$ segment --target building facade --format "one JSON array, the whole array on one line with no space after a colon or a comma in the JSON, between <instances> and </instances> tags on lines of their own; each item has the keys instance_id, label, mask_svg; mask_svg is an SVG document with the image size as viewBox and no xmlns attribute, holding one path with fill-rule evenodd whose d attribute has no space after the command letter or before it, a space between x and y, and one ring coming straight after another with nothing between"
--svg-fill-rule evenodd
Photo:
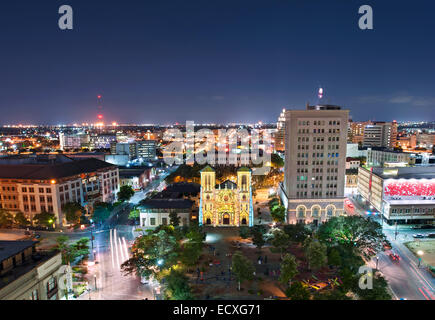
<instances>
[{"instance_id":1,"label":"building facade","mask_svg":"<svg viewBox=\"0 0 435 320\"><path fill-rule=\"evenodd\" d=\"M36 242L32 241L0 241L0 300L56 300L61 299L64 295L64 291L58 288L62 275L59 271L62 265L61 253L55 252L42 252L35 249Z\"/></svg>"},{"instance_id":2,"label":"building facade","mask_svg":"<svg viewBox=\"0 0 435 320\"><path fill-rule=\"evenodd\" d=\"M374 148L367 148L367 160L366 162L368 166L384 166L385 163L399 163L410 164L411 160L411 154L392 150L384 148L378 148L372 147Z\"/></svg>"},{"instance_id":3,"label":"building facade","mask_svg":"<svg viewBox=\"0 0 435 320\"><path fill-rule=\"evenodd\" d=\"M199 214L199 225L218 226L253 226L254 222L252 197L251 176L251 170L243 166L237 170L237 181L235 182L228 180L216 185L216 173L210 166L206 166L201 172L201 184Z\"/></svg>"},{"instance_id":4,"label":"building facade","mask_svg":"<svg viewBox=\"0 0 435 320\"><path fill-rule=\"evenodd\" d=\"M78 160L73 160L57 154L54 158L42 159L28 159L27 163L17 162L5 160L7 164L3 164L4 160L0 160L0 207L12 213L22 211L31 222L36 214L47 212L55 214L56 218L56 224L60 225L67 224L62 211L63 205L70 202L78 202L87 209L91 210L95 202L112 202L116 200L116 194L119 190L119 177L118 168L110 164L93 158Z\"/></svg>"},{"instance_id":5,"label":"building facade","mask_svg":"<svg viewBox=\"0 0 435 320\"><path fill-rule=\"evenodd\" d=\"M311 223L318 224L325 221L330 217L343 214L346 155L347 125L349 111L336 106L326 105L307 106L307 110L286 110L285 170L284 181L280 187L280 197L287 210L287 222L292 224L299 223Z\"/></svg>"},{"instance_id":6,"label":"building facade","mask_svg":"<svg viewBox=\"0 0 435 320\"><path fill-rule=\"evenodd\" d=\"M364 131L364 135L363 146L368 147L377 147L392 148L396 147L397 141L397 121L389 122L381 122L377 121L372 123L365 126Z\"/></svg>"},{"instance_id":7,"label":"building facade","mask_svg":"<svg viewBox=\"0 0 435 320\"><path fill-rule=\"evenodd\" d=\"M360 167L358 174L358 193L376 209L382 214L384 220L390 224L395 223L433 223L435 220L435 171L433 166L426 166L424 167L375 168L367 169Z\"/></svg>"}]
</instances>

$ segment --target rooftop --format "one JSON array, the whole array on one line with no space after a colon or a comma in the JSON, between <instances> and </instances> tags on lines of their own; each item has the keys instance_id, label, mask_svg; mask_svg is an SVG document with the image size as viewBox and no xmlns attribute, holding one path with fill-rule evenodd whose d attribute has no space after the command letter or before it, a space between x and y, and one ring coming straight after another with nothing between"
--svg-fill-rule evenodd
<instances>
[{"instance_id":1,"label":"rooftop","mask_svg":"<svg viewBox=\"0 0 435 320\"><path fill-rule=\"evenodd\" d=\"M116 166L106 162L93 158L89 158L85 159L72 160L67 162L51 162L42 164L38 162L21 164L13 164L9 162L5 165L0 159L0 178L9 179L23 179L46 180L67 177L85 173L95 172L97 170Z\"/></svg>"},{"instance_id":2,"label":"rooftop","mask_svg":"<svg viewBox=\"0 0 435 320\"><path fill-rule=\"evenodd\" d=\"M139 209L143 208L148 209L191 209L194 202L190 200L186 199L150 199L142 201L141 202L139 208Z\"/></svg>"},{"instance_id":3,"label":"rooftop","mask_svg":"<svg viewBox=\"0 0 435 320\"><path fill-rule=\"evenodd\" d=\"M11 257L16 255L30 247L34 246L39 241L12 241L0 240L0 262L5 260Z\"/></svg>"},{"instance_id":4,"label":"rooftop","mask_svg":"<svg viewBox=\"0 0 435 320\"><path fill-rule=\"evenodd\" d=\"M422 167L420 166L418 167L391 167L387 168L379 167L373 167L373 173L383 179L435 179L435 166L426 166Z\"/></svg>"}]
</instances>

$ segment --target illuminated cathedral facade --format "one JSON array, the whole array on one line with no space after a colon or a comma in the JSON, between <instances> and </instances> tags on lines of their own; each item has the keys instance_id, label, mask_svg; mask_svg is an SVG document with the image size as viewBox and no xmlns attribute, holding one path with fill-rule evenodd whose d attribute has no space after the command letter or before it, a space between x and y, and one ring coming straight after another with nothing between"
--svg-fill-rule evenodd
<instances>
[{"instance_id":1,"label":"illuminated cathedral facade","mask_svg":"<svg viewBox=\"0 0 435 320\"><path fill-rule=\"evenodd\" d=\"M237 182L226 180L220 184L216 184L216 174L214 169L207 165L201 172L201 188L200 195L199 224L201 225L218 227L219 226L227 227L231 226L235 227L242 226L253 226L254 222L253 209L251 178L251 169L244 167L237 169Z\"/></svg>"}]
</instances>

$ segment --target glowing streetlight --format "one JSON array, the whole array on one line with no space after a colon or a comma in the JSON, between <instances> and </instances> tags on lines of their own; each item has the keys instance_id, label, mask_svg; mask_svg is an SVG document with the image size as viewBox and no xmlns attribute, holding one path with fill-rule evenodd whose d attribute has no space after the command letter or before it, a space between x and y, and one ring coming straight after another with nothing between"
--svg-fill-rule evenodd
<instances>
[{"instance_id":1,"label":"glowing streetlight","mask_svg":"<svg viewBox=\"0 0 435 320\"><path fill-rule=\"evenodd\" d=\"M421 250L417 251L417 253L418 257L419 255L418 262L419 260L418 267L420 267L422 258L421 258L424 254L425 253Z\"/></svg>"}]
</instances>

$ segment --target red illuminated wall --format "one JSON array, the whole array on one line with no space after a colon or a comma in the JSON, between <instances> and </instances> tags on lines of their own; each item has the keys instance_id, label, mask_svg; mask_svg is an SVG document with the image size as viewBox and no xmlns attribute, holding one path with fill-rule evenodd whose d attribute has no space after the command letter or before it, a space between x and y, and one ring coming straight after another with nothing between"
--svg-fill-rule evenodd
<instances>
[{"instance_id":1,"label":"red illuminated wall","mask_svg":"<svg viewBox=\"0 0 435 320\"><path fill-rule=\"evenodd\" d=\"M384 195L389 196L435 196L435 180L428 180L424 181L398 181L386 182L384 186Z\"/></svg>"}]
</instances>

